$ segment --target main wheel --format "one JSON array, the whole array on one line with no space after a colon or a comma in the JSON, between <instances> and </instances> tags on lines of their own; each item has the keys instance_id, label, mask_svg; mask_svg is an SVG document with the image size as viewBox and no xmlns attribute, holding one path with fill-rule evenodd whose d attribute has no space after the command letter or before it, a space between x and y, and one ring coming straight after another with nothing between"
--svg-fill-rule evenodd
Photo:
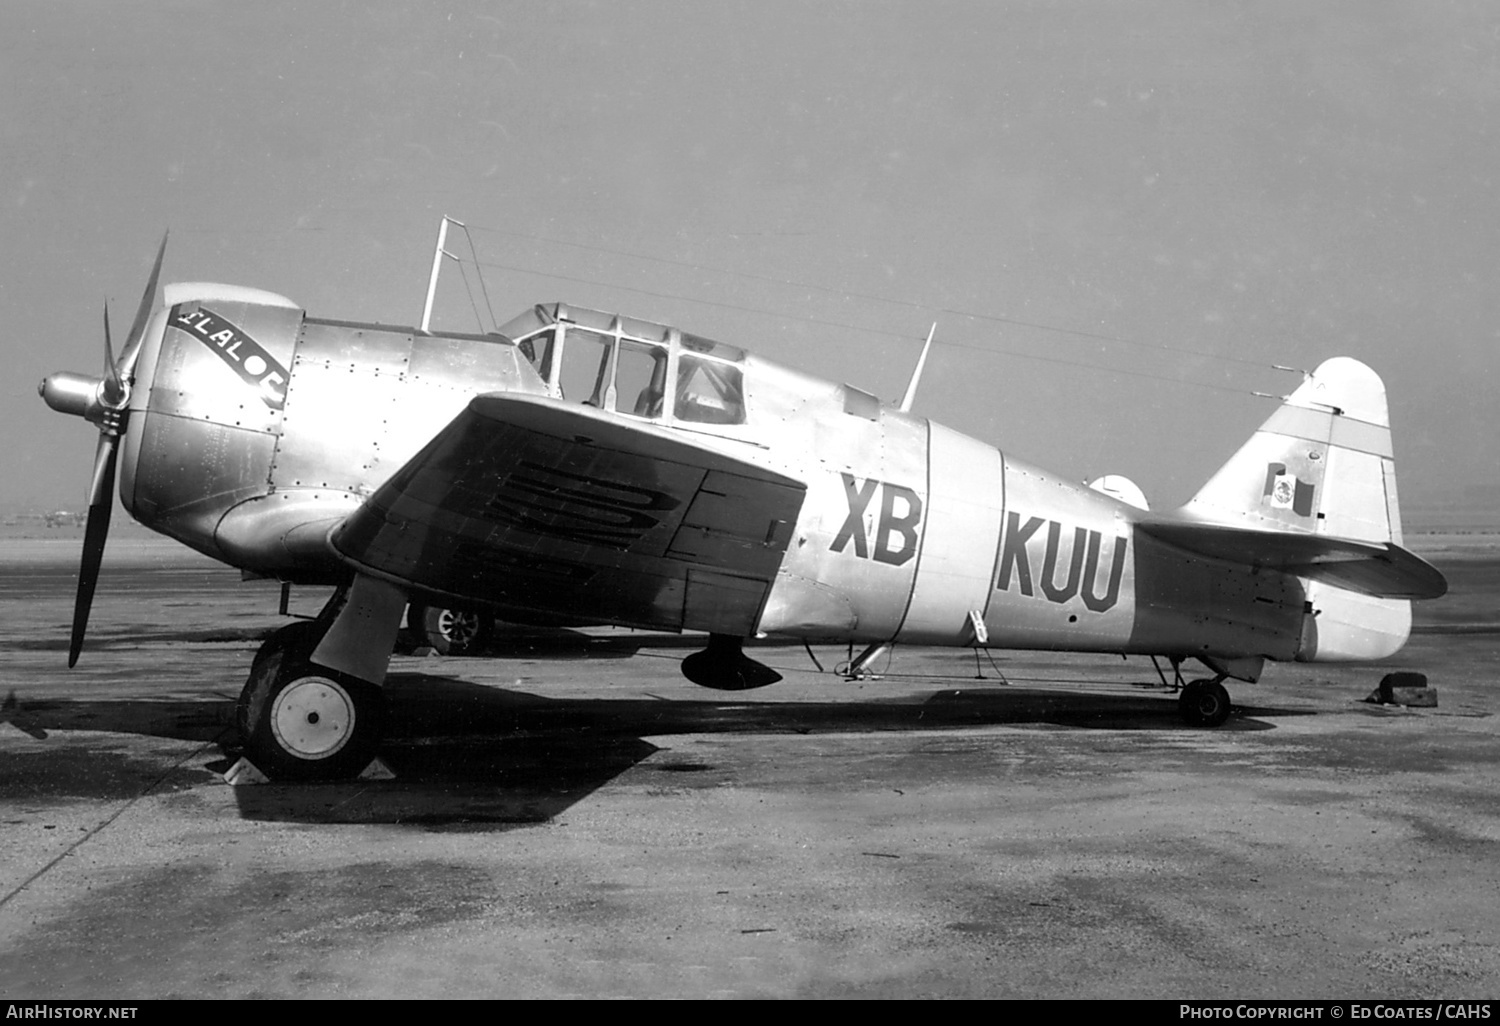
<instances>
[{"instance_id":1,"label":"main wheel","mask_svg":"<svg viewBox=\"0 0 1500 1026\"><path fill-rule=\"evenodd\" d=\"M238 716L245 753L252 762L272 779L294 781L347 779L361 772L374 756L380 740L385 701L378 687L308 662L305 654L290 650L270 652L253 668L239 701Z\"/></svg>"},{"instance_id":2,"label":"main wheel","mask_svg":"<svg viewBox=\"0 0 1500 1026\"><path fill-rule=\"evenodd\" d=\"M1179 698L1179 710L1184 720L1191 726L1217 728L1227 720L1231 709L1230 697L1226 689L1218 681L1202 679L1193 681L1185 686Z\"/></svg>"},{"instance_id":3,"label":"main wheel","mask_svg":"<svg viewBox=\"0 0 1500 1026\"><path fill-rule=\"evenodd\" d=\"M424 643L442 655L464 655L479 652L488 641L492 632L493 621L487 614L465 610L424 606L413 604L408 609L407 626L417 637L420 643Z\"/></svg>"}]
</instances>

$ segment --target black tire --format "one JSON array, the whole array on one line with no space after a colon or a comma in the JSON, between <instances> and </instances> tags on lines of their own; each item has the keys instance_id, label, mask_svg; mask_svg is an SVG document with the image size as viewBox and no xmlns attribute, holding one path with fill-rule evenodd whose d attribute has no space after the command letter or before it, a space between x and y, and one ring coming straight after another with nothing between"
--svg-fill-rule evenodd
<instances>
[{"instance_id":1,"label":"black tire","mask_svg":"<svg viewBox=\"0 0 1500 1026\"><path fill-rule=\"evenodd\" d=\"M308 658L327 630L327 624L316 620L298 620L277 629L265 639L257 650L252 663L252 673L268 657L274 653L292 651Z\"/></svg>"},{"instance_id":2,"label":"black tire","mask_svg":"<svg viewBox=\"0 0 1500 1026\"><path fill-rule=\"evenodd\" d=\"M1179 708L1182 718L1191 726L1213 728L1220 726L1228 719L1231 709L1230 697L1226 689L1217 681L1204 679L1193 681L1185 686L1179 698Z\"/></svg>"},{"instance_id":3,"label":"black tire","mask_svg":"<svg viewBox=\"0 0 1500 1026\"><path fill-rule=\"evenodd\" d=\"M413 604L408 607L407 625L419 645L426 644L440 654L458 656L478 653L486 647L493 632L493 619L486 613L438 607L429 607Z\"/></svg>"},{"instance_id":4,"label":"black tire","mask_svg":"<svg viewBox=\"0 0 1500 1026\"><path fill-rule=\"evenodd\" d=\"M384 697L378 687L313 664L301 653L287 649L269 652L254 666L239 700L237 712L246 757L271 779L281 781L348 780L363 770L373 758L380 743L384 717Z\"/></svg>"}]
</instances>

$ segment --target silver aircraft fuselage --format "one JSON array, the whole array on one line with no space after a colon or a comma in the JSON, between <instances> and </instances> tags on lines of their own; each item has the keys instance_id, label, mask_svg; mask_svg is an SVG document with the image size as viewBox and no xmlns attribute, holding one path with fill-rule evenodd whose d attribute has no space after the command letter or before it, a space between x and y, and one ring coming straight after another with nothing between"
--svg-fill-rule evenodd
<instances>
[{"instance_id":1,"label":"silver aircraft fuselage","mask_svg":"<svg viewBox=\"0 0 1500 1026\"><path fill-rule=\"evenodd\" d=\"M1142 511L1108 495L1060 479L923 417L905 413L855 388L817 379L739 350L658 325L560 305L538 306L491 335L455 335L313 318L288 299L258 290L207 284L170 285L144 336L122 451L120 496L139 522L248 573L298 581L333 581L344 571L327 536L481 393L518 392L583 403L647 428L687 433L695 442L807 483L806 495L773 585L754 623L755 632L831 639L1181 655L1286 659L1382 657L1400 647L1409 626L1409 603L1386 600L1374 638L1341 647L1325 622L1321 647L1306 583L1293 574L1261 570L1186 553L1135 529ZM459 600L500 610L526 608L537 600L494 575L480 592L456 595L439 579L410 581L411 594ZM699 383L642 406L652 372L685 381L689 362L700 369ZM699 627L689 610L667 628ZM582 613L610 619L607 603ZM577 608L536 612L577 615Z\"/></svg>"}]
</instances>

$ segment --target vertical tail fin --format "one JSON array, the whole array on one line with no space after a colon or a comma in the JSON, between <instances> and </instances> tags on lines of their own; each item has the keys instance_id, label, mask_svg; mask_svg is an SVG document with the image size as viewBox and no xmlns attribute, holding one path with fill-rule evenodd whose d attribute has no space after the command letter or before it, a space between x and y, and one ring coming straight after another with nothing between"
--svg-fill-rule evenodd
<instances>
[{"instance_id":1,"label":"vertical tail fin","mask_svg":"<svg viewBox=\"0 0 1500 1026\"><path fill-rule=\"evenodd\" d=\"M1181 511L1194 519L1264 530L1314 533L1374 542L1402 542L1388 411L1383 383L1373 370L1353 358L1325 360Z\"/></svg>"},{"instance_id":2,"label":"vertical tail fin","mask_svg":"<svg viewBox=\"0 0 1500 1026\"><path fill-rule=\"evenodd\" d=\"M1377 374L1363 363L1347 357L1326 360L1179 512L1187 518L1260 531L1320 534L1368 542L1401 544L1402 532L1385 387ZM1313 580L1305 582L1306 599L1299 661L1380 659L1399 651L1410 631L1410 603L1402 599L1376 598Z\"/></svg>"}]
</instances>

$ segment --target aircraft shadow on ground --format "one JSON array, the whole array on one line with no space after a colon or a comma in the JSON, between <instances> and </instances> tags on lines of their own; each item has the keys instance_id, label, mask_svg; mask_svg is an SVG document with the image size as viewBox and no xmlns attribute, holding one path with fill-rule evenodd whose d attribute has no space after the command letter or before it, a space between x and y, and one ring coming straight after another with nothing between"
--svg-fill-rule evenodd
<instances>
[{"instance_id":1,"label":"aircraft shadow on ground","mask_svg":"<svg viewBox=\"0 0 1500 1026\"><path fill-rule=\"evenodd\" d=\"M393 673L387 683L389 714L381 755L397 779L318 785L236 787L234 793L242 815L250 819L326 823L384 823L434 831L504 830L546 822L660 750L645 738L679 734L791 734L925 731L1003 725L1045 724L1076 729L1190 731L1178 718L1175 702L1157 693L1110 695L1057 692L1018 686L950 687L904 698L828 702L747 700L734 694L690 699L554 698L424 673ZM28 701L23 698L6 704L5 718L34 737L45 738L51 730L84 730L154 736L218 745L225 756L207 767L223 773L238 753L231 701ZM88 761L73 752L68 775L52 778L70 794L88 796L119 783L119 769L107 760L92 762L114 782L89 781ZM1272 730L1262 716L1304 715L1306 711L1240 706L1222 731ZM183 785L212 779L196 768Z\"/></svg>"},{"instance_id":2,"label":"aircraft shadow on ground","mask_svg":"<svg viewBox=\"0 0 1500 1026\"><path fill-rule=\"evenodd\" d=\"M647 736L695 733L820 733L929 730L1012 724L1042 723L1085 729L1190 729L1179 719L1176 702L1155 691L1121 695L1057 691L1021 686L940 687L922 694L896 698L829 701L776 701L769 690L742 697L723 692L697 691L694 698L559 698L419 673L395 673L387 681L390 741L443 736L489 737L497 740L518 735L586 734L596 736ZM1236 714L1221 730L1261 730L1273 727L1256 716L1294 715L1301 711L1239 706Z\"/></svg>"},{"instance_id":3,"label":"aircraft shadow on ground","mask_svg":"<svg viewBox=\"0 0 1500 1026\"><path fill-rule=\"evenodd\" d=\"M154 644L222 644L244 642L248 650L272 631L265 628L207 628L186 630L179 628L163 628L144 625L134 625L119 629L97 628L89 635L87 653L91 658L102 658L103 654L117 648L135 649ZM65 652L70 648L68 636L11 637L0 641L0 651Z\"/></svg>"},{"instance_id":4,"label":"aircraft shadow on ground","mask_svg":"<svg viewBox=\"0 0 1500 1026\"><path fill-rule=\"evenodd\" d=\"M796 734L939 730L1007 724L1046 724L1084 729L1190 730L1178 718L1175 703L1159 696L1063 694L1011 687L947 689L913 699L829 702L777 702L716 695L709 699L593 698L558 699L425 674L403 672L388 680L389 722L382 755L398 779L378 784L309 787L252 787L235 789L241 811L247 818L315 822L382 822L439 832L502 830L545 823L660 750L645 738L685 734ZM1250 714L1284 714L1282 710L1254 709L1233 717L1224 730L1264 730L1272 726ZM673 762L662 769L686 773L711 767Z\"/></svg>"}]
</instances>

